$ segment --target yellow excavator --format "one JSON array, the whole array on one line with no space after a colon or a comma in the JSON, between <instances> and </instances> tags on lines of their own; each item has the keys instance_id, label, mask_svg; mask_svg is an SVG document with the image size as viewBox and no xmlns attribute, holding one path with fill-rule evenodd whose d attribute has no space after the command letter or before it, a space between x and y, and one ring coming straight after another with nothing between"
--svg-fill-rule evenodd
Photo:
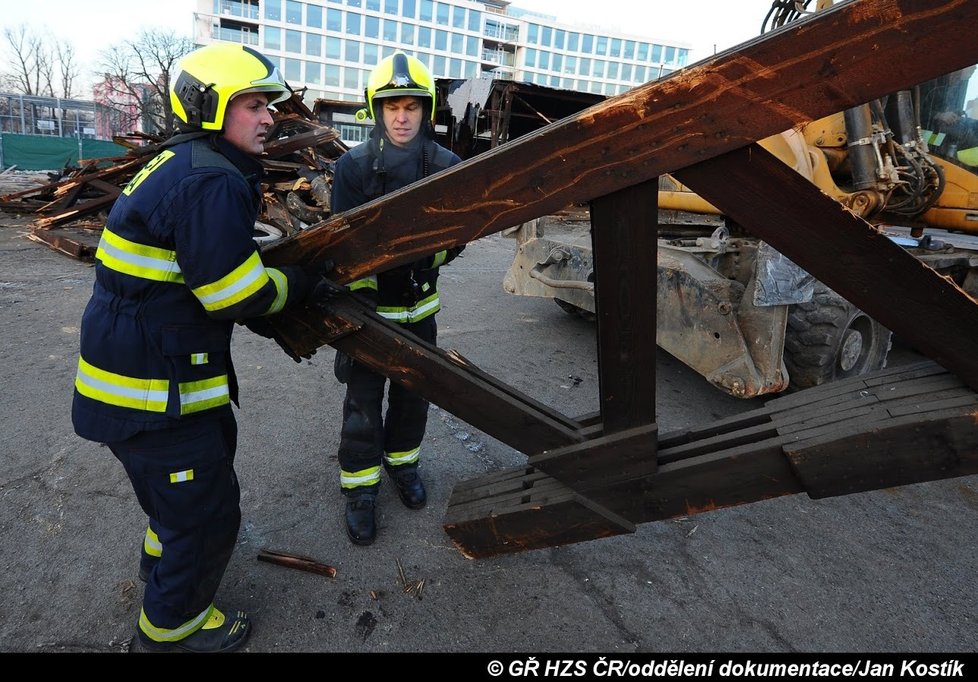
<instances>
[{"instance_id":1,"label":"yellow excavator","mask_svg":"<svg viewBox=\"0 0 978 682\"><path fill-rule=\"evenodd\" d=\"M883 368L891 345L891 332L766 244L750 234L669 175L659 182L657 344L729 394L745 398L815 385ZM876 226L882 233L978 298L978 77L973 66L764 139L759 143L842 205ZM517 240L517 252L503 286L511 294L550 297L568 312L588 317L594 314L594 273L587 213L570 211L527 223L508 233ZM761 31L775 29L805 13L812 0L774 0ZM818 0L815 12L833 4L828 0ZM764 360L771 357L783 357L781 364Z\"/></svg>"}]
</instances>

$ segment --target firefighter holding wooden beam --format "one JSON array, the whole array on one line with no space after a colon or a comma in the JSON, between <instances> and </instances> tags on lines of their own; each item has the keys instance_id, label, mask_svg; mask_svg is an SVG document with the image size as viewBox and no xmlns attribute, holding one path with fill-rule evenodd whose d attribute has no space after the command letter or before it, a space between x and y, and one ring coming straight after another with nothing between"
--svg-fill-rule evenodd
<instances>
[{"instance_id":1,"label":"firefighter holding wooden beam","mask_svg":"<svg viewBox=\"0 0 978 682\"><path fill-rule=\"evenodd\" d=\"M82 318L80 352L73 402L73 425L81 437L106 444L124 466L139 503L149 518L142 549L139 574L146 584L137 630L138 638L148 650L229 651L241 646L253 630L248 615L235 609L218 609L213 600L235 545L240 522L239 489L233 465L238 430L230 402L237 402L237 386L230 356L230 340L235 322L262 318L305 300L315 280L301 267L265 268L252 236L260 203L259 180L264 169L259 161L272 120L268 107L292 95L276 66L247 45L215 44L195 50L180 61L169 96L180 130L127 185L111 211L97 252L94 291Z\"/></svg>"}]
</instances>

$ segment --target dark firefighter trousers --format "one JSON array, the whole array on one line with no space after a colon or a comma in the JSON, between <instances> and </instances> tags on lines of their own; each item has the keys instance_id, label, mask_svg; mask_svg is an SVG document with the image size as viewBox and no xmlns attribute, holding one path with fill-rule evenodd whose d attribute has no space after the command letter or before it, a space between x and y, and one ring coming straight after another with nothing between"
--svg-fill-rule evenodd
<instances>
[{"instance_id":1,"label":"dark firefighter trousers","mask_svg":"<svg viewBox=\"0 0 978 682\"><path fill-rule=\"evenodd\" d=\"M108 444L127 472L140 505L149 518L149 528L157 534L163 551L148 577L143 600L143 611L152 625L158 628L175 629L202 613L212 603L234 548L240 523L239 488L233 464L237 438L237 427L234 416L230 414L222 418L191 421L173 428L143 432L125 441Z\"/></svg>"},{"instance_id":2,"label":"dark firefighter trousers","mask_svg":"<svg viewBox=\"0 0 978 682\"><path fill-rule=\"evenodd\" d=\"M343 420L338 456L340 467L343 471L354 472L382 465L384 453L404 452L419 447L425 434L429 403L423 398L341 353L337 353L336 368L337 379L346 384L347 389L343 407ZM437 337L436 317L432 315L418 322L400 325L403 329L434 345ZM379 484L343 489L344 494L351 495L377 491ZM389 383L387 412L383 414L384 387ZM418 468L417 462L396 467L400 471Z\"/></svg>"}]
</instances>

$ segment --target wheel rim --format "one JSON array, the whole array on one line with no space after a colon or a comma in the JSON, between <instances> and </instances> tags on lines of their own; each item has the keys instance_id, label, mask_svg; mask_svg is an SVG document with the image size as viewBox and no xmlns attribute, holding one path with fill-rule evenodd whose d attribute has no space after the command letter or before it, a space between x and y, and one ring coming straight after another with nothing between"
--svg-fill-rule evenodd
<instances>
[{"instance_id":1,"label":"wheel rim","mask_svg":"<svg viewBox=\"0 0 978 682\"><path fill-rule=\"evenodd\" d=\"M838 357L839 370L845 374L859 373L867 361L872 346L872 322L868 317L861 315L853 319L849 327L844 334Z\"/></svg>"}]
</instances>

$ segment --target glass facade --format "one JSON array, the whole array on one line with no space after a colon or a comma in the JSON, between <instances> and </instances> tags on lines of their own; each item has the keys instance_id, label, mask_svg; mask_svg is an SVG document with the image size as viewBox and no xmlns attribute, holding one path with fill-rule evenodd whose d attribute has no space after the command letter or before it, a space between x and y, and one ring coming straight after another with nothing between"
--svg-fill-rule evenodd
<instances>
[{"instance_id":1,"label":"glass facade","mask_svg":"<svg viewBox=\"0 0 978 682\"><path fill-rule=\"evenodd\" d=\"M308 97L361 102L365 81L371 67L399 48L417 56L439 78L502 78L607 95L616 94L687 65L689 49L680 45L658 43L632 35L605 33L557 23L531 14L512 16L475 0L198 0L197 26L211 22L210 32L196 37L198 43L225 41L255 45L280 66L293 88L307 86Z\"/></svg>"}]
</instances>

